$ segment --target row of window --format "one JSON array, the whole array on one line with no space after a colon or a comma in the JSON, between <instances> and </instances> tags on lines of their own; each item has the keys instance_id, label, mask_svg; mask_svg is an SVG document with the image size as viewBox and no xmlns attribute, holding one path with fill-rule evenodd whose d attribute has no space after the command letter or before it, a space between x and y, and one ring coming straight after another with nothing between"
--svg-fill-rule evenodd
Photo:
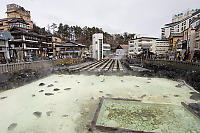
<instances>
[{"instance_id":1,"label":"row of window","mask_svg":"<svg viewBox=\"0 0 200 133\"><path fill-rule=\"evenodd\" d=\"M11 27L9 28L14 27L27 28L29 27L25 25L27 24L18 23L14 23L9 25Z\"/></svg>"}]
</instances>

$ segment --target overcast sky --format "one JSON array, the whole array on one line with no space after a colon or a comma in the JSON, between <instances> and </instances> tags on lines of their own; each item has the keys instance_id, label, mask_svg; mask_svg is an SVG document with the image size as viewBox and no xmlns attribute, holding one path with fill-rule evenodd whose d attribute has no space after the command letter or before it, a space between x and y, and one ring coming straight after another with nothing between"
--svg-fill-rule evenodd
<instances>
[{"instance_id":1,"label":"overcast sky","mask_svg":"<svg viewBox=\"0 0 200 133\"><path fill-rule=\"evenodd\" d=\"M149 36L160 37L161 27L166 23L171 22L172 15L183 11L189 9L200 8L200 0L0 0L0 18L6 18L6 5L11 3L15 3L23 7L27 10L31 11L31 15L32 19L38 26L45 27L53 22L57 24L61 22L65 24L73 25L86 26L96 26L110 33L121 33L126 32L140 34L145 34Z\"/></svg>"}]
</instances>

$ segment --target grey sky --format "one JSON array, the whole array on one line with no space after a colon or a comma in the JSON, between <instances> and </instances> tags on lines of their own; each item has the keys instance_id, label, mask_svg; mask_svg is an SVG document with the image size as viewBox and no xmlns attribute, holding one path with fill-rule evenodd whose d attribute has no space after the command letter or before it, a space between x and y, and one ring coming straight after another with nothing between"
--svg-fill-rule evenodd
<instances>
[{"instance_id":1,"label":"grey sky","mask_svg":"<svg viewBox=\"0 0 200 133\"><path fill-rule=\"evenodd\" d=\"M166 23L170 23L172 15L183 11L187 9L200 8L200 0L1 0L0 5L0 18L6 18L6 5L11 3L15 3L20 5L31 11L32 20L38 25L43 27L54 22L58 24L61 22L65 24L73 25L86 26L97 26L110 33L120 33L127 32L141 34L145 34L151 36L160 37L161 27Z\"/></svg>"}]
</instances>

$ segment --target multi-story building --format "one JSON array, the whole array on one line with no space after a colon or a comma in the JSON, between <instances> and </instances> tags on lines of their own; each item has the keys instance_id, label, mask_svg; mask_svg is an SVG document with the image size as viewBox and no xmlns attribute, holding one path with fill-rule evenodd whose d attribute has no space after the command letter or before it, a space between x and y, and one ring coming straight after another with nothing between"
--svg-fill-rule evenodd
<instances>
[{"instance_id":1,"label":"multi-story building","mask_svg":"<svg viewBox=\"0 0 200 133\"><path fill-rule=\"evenodd\" d=\"M10 29L11 35L12 35L14 39L11 43L10 41L10 52L11 58L16 59L19 61L26 61L30 59L30 58L34 58L32 59L47 57L48 55L47 46L48 48L48 43L51 42L51 36L41 35L38 34L30 31L26 29L15 26Z\"/></svg>"},{"instance_id":2,"label":"multi-story building","mask_svg":"<svg viewBox=\"0 0 200 133\"><path fill-rule=\"evenodd\" d=\"M172 18L172 22L178 22L188 17L192 16L192 14L199 10L200 10L200 9L191 9L193 10L188 10L174 15Z\"/></svg>"},{"instance_id":3,"label":"multi-story building","mask_svg":"<svg viewBox=\"0 0 200 133\"><path fill-rule=\"evenodd\" d=\"M33 27L33 21L32 23L31 18L30 11L25 10L24 7L18 6L20 5L12 4L8 4L7 6L7 10L6 15L7 13L7 18L1 19L0 20L0 31L6 31L10 29L11 27L12 29L12 25L10 25L10 21L15 21L17 19L22 19L28 24L24 25L20 25L18 26L22 27L26 26L27 29L32 29ZM18 24L17 22L16 24Z\"/></svg>"},{"instance_id":4,"label":"multi-story building","mask_svg":"<svg viewBox=\"0 0 200 133\"><path fill-rule=\"evenodd\" d=\"M167 52L168 54L169 48L169 40L167 39L157 39L156 42L156 50L155 51L156 55L163 57L166 56Z\"/></svg>"},{"instance_id":5,"label":"multi-story building","mask_svg":"<svg viewBox=\"0 0 200 133\"><path fill-rule=\"evenodd\" d=\"M60 42L62 43L57 43L55 44L56 50L56 55L57 53L56 57L61 58L69 57L73 57L73 58L85 56L85 53L87 49L86 46L75 42Z\"/></svg>"},{"instance_id":6,"label":"multi-story building","mask_svg":"<svg viewBox=\"0 0 200 133\"><path fill-rule=\"evenodd\" d=\"M183 39L183 33L175 33L177 34L174 33L170 35L169 40L169 51L175 53L176 53L177 49L177 43L179 39Z\"/></svg>"},{"instance_id":7,"label":"multi-story building","mask_svg":"<svg viewBox=\"0 0 200 133\"><path fill-rule=\"evenodd\" d=\"M9 50L10 58L15 61L27 61L39 58L47 57L48 55L48 46L52 43L51 39L51 35L40 35L34 32L33 31L33 23L31 20L30 11L25 10L24 8L18 5L14 4L10 4L8 5L7 6L7 18L3 19L0 19L0 30L5 31L10 31L10 32L13 37L13 41L9 41Z\"/></svg>"},{"instance_id":8,"label":"multi-story building","mask_svg":"<svg viewBox=\"0 0 200 133\"><path fill-rule=\"evenodd\" d=\"M194 37L196 37L195 41L196 39L195 50L200 51L200 26L199 24L196 28L195 32L196 31L195 35L196 33L196 36Z\"/></svg>"},{"instance_id":9,"label":"multi-story building","mask_svg":"<svg viewBox=\"0 0 200 133\"><path fill-rule=\"evenodd\" d=\"M92 58L94 58L98 60L104 59L103 58L103 34L101 33L97 33L93 35L92 38Z\"/></svg>"},{"instance_id":10,"label":"multi-story building","mask_svg":"<svg viewBox=\"0 0 200 133\"><path fill-rule=\"evenodd\" d=\"M150 37L138 37L140 38L136 38L134 39L129 41L129 48L128 52L130 53L128 53L131 57L131 55L135 55L139 54L143 51L147 50L154 53L156 52L156 39L158 38Z\"/></svg>"},{"instance_id":11,"label":"multi-story building","mask_svg":"<svg viewBox=\"0 0 200 133\"><path fill-rule=\"evenodd\" d=\"M7 60L10 60L9 45L9 41L13 41L13 37L11 35L9 31L1 31L0 34L0 60L2 63L2 60L7 61L5 63L9 61Z\"/></svg>"},{"instance_id":12,"label":"multi-story building","mask_svg":"<svg viewBox=\"0 0 200 133\"><path fill-rule=\"evenodd\" d=\"M178 33L182 33L182 32L190 27L190 23L192 20L192 19L200 16L200 10L195 11L194 13L190 13L190 15L185 15L188 17L183 17L176 20L173 20L172 23L166 24L165 25L162 29L161 27L162 30L162 34L161 37L164 38L169 38L170 36L170 34Z\"/></svg>"}]
</instances>

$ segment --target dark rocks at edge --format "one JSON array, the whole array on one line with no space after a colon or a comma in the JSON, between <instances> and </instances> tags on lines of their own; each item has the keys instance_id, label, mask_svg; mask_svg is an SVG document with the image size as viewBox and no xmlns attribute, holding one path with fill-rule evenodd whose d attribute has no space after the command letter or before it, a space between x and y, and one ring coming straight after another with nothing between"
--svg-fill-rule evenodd
<instances>
[{"instance_id":1,"label":"dark rocks at edge","mask_svg":"<svg viewBox=\"0 0 200 133\"><path fill-rule=\"evenodd\" d=\"M13 123L9 125L8 130L12 130L16 128L17 127L17 123Z\"/></svg>"},{"instance_id":2,"label":"dark rocks at edge","mask_svg":"<svg viewBox=\"0 0 200 133\"><path fill-rule=\"evenodd\" d=\"M46 96L55 95L52 93L45 93Z\"/></svg>"},{"instance_id":3,"label":"dark rocks at edge","mask_svg":"<svg viewBox=\"0 0 200 133\"><path fill-rule=\"evenodd\" d=\"M44 83L40 83L39 86L44 86L46 84Z\"/></svg>"},{"instance_id":4,"label":"dark rocks at edge","mask_svg":"<svg viewBox=\"0 0 200 133\"><path fill-rule=\"evenodd\" d=\"M196 111L198 111L200 114L200 102L198 103L189 103L189 107Z\"/></svg>"},{"instance_id":5,"label":"dark rocks at edge","mask_svg":"<svg viewBox=\"0 0 200 133\"><path fill-rule=\"evenodd\" d=\"M6 96L4 97L0 97L0 99L6 99L8 97Z\"/></svg>"},{"instance_id":6,"label":"dark rocks at edge","mask_svg":"<svg viewBox=\"0 0 200 133\"><path fill-rule=\"evenodd\" d=\"M61 89L56 88L52 91L59 91Z\"/></svg>"},{"instance_id":7,"label":"dark rocks at edge","mask_svg":"<svg viewBox=\"0 0 200 133\"><path fill-rule=\"evenodd\" d=\"M42 112L37 111L32 114L38 118L40 118L42 114Z\"/></svg>"},{"instance_id":8,"label":"dark rocks at edge","mask_svg":"<svg viewBox=\"0 0 200 133\"><path fill-rule=\"evenodd\" d=\"M37 91L39 92L43 92L45 90L39 90L41 91Z\"/></svg>"},{"instance_id":9,"label":"dark rocks at edge","mask_svg":"<svg viewBox=\"0 0 200 133\"><path fill-rule=\"evenodd\" d=\"M174 80L178 80L179 79L183 80L188 84L193 87L193 88L199 92L200 92L200 70L198 71L187 70L183 69L179 69L171 65L159 65L147 64L145 64L144 62L143 67L152 71L154 73L149 74L149 72L142 72L137 75L143 76L148 75L151 77L154 76L162 78L166 78ZM175 86L179 88L180 88L185 84L181 83L177 85Z\"/></svg>"},{"instance_id":10,"label":"dark rocks at edge","mask_svg":"<svg viewBox=\"0 0 200 133\"><path fill-rule=\"evenodd\" d=\"M200 100L200 93L198 93L194 92L190 97L190 99L197 100L195 101Z\"/></svg>"},{"instance_id":11,"label":"dark rocks at edge","mask_svg":"<svg viewBox=\"0 0 200 133\"><path fill-rule=\"evenodd\" d=\"M52 84L50 84L46 87L53 87L55 85Z\"/></svg>"},{"instance_id":12,"label":"dark rocks at edge","mask_svg":"<svg viewBox=\"0 0 200 133\"><path fill-rule=\"evenodd\" d=\"M8 90L11 89L19 87L32 82L33 81L37 80L41 78L49 75L53 73L55 71L51 68L46 68L38 70L27 69L21 70L14 72L9 73L11 72L9 72L1 74L0 75L0 91Z\"/></svg>"}]
</instances>

